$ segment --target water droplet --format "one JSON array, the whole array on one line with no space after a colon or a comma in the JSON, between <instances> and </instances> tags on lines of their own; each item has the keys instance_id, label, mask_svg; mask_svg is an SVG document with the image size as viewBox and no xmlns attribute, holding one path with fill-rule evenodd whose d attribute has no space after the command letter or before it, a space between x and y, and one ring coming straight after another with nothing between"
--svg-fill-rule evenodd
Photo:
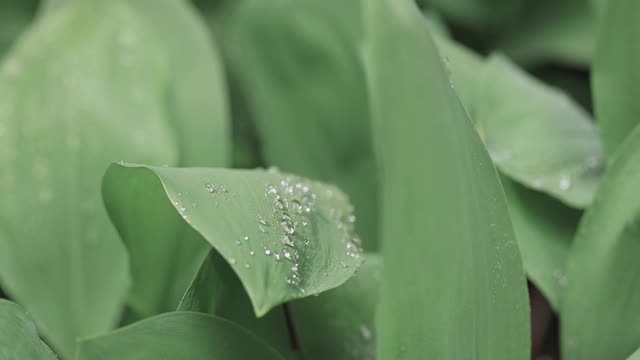
<instances>
[{"instance_id":1,"label":"water droplet","mask_svg":"<svg viewBox=\"0 0 640 360\"><path fill-rule=\"evenodd\" d=\"M208 183L205 186L205 190L210 193L215 193L215 188L212 184Z\"/></svg>"},{"instance_id":2,"label":"water droplet","mask_svg":"<svg viewBox=\"0 0 640 360\"><path fill-rule=\"evenodd\" d=\"M280 224L282 228L286 233L290 234L294 234L296 230L296 228L293 222L289 216L285 214L280 220Z\"/></svg>"},{"instance_id":3,"label":"water droplet","mask_svg":"<svg viewBox=\"0 0 640 360\"><path fill-rule=\"evenodd\" d=\"M283 256L288 260L292 260L292 257L293 259L292 253L285 249L283 252Z\"/></svg>"},{"instance_id":4,"label":"water droplet","mask_svg":"<svg viewBox=\"0 0 640 360\"><path fill-rule=\"evenodd\" d=\"M353 223L352 224L356 222L356 216L354 215L349 215L347 219L349 223Z\"/></svg>"},{"instance_id":5,"label":"water droplet","mask_svg":"<svg viewBox=\"0 0 640 360\"><path fill-rule=\"evenodd\" d=\"M282 238L282 242L286 245L292 247L296 246L295 245L293 241L288 235L284 235Z\"/></svg>"},{"instance_id":6,"label":"water droplet","mask_svg":"<svg viewBox=\"0 0 640 360\"><path fill-rule=\"evenodd\" d=\"M229 260L230 264L235 265L236 263L236 259L234 258L230 258Z\"/></svg>"},{"instance_id":7,"label":"water droplet","mask_svg":"<svg viewBox=\"0 0 640 360\"><path fill-rule=\"evenodd\" d=\"M255 252L254 251L250 251L249 255L250 254L252 256L256 255L255 254Z\"/></svg>"},{"instance_id":8,"label":"water droplet","mask_svg":"<svg viewBox=\"0 0 640 360\"><path fill-rule=\"evenodd\" d=\"M265 255L270 256L272 253L272 251L268 249L265 249Z\"/></svg>"},{"instance_id":9,"label":"water droplet","mask_svg":"<svg viewBox=\"0 0 640 360\"><path fill-rule=\"evenodd\" d=\"M243 239L244 241L248 241L250 239L249 236L244 236Z\"/></svg>"},{"instance_id":10,"label":"water droplet","mask_svg":"<svg viewBox=\"0 0 640 360\"><path fill-rule=\"evenodd\" d=\"M564 175L560 178L559 183L559 188L564 191L568 190L571 186L571 181L569 177L565 175Z\"/></svg>"},{"instance_id":11,"label":"water droplet","mask_svg":"<svg viewBox=\"0 0 640 360\"><path fill-rule=\"evenodd\" d=\"M361 325L360 328L360 333L363 339L367 340L371 339L372 335L370 329L365 325Z\"/></svg>"},{"instance_id":12,"label":"water droplet","mask_svg":"<svg viewBox=\"0 0 640 360\"><path fill-rule=\"evenodd\" d=\"M246 263L245 263L244 267L247 269L250 268L250 264Z\"/></svg>"}]
</instances>

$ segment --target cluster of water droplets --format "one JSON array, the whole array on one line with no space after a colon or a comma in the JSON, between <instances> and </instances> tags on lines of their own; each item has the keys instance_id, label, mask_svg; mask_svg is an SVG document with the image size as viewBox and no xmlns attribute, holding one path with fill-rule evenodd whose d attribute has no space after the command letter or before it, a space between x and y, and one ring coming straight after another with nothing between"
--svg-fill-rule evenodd
<instances>
[{"instance_id":1,"label":"cluster of water droplets","mask_svg":"<svg viewBox=\"0 0 640 360\"><path fill-rule=\"evenodd\" d=\"M277 184L266 184L264 195L272 205L272 211L271 218L274 224L270 224L264 216L258 215L258 228L260 232L274 231L282 243L273 249L265 247L264 254L272 257L277 261L285 261L289 267L289 273L286 282L303 290L300 286L302 279L301 271L302 271L300 251L300 247L309 247L311 243L308 237L309 216L316 211L317 194L313 192L309 184L294 176L287 176ZM272 169L271 172L277 171Z\"/></svg>"}]
</instances>

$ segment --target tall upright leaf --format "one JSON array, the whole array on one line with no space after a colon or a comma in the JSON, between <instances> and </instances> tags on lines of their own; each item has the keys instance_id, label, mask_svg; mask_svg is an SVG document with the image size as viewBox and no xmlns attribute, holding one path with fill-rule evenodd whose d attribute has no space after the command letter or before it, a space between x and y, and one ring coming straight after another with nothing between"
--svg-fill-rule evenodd
<instances>
[{"instance_id":1,"label":"tall upright leaf","mask_svg":"<svg viewBox=\"0 0 640 360\"><path fill-rule=\"evenodd\" d=\"M527 359L529 355L529 321L526 282L503 194L494 168L462 106L456 97L434 44L425 30L421 16L411 1L369 0L363 2L366 34L365 53L371 85L376 145L382 168L383 209L382 226L384 265L378 320L378 357L382 359Z\"/></svg>"},{"instance_id":2,"label":"tall upright leaf","mask_svg":"<svg viewBox=\"0 0 640 360\"><path fill-rule=\"evenodd\" d=\"M604 9L600 20L592 77L596 116L607 156L611 157L624 139L639 122L640 116L640 103L637 99L640 92L640 69L637 65L640 61L640 47L635 45L640 34L640 23L637 16L640 12L640 2L633 0L609 0L603 3Z\"/></svg>"},{"instance_id":3,"label":"tall upright leaf","mask_svg":"<svg viewBox=\"0 0 640 360\"><path fill-rule=\"evenodd\" d=\"M640 127L636 127L619 148L611 160L593 204L587 211L582 220L567 263L568 282L561 314L563 359L569 360L622 359L631 354L640 345L640 324L637 320L637 315L640 311L640 281L637 257L640 252L640 224L637 219L640 212L640 194L637 185L640 180Z\"/></svg>"},{"instance_id":4,"label":"tall upright leaf","mask_svg":"<svg viewBox=\"0 0 640 360\"><path fill-rule=\"evenodd\" d=\"M35 325L20 306L7 300L0 299L0 358L10 360L14 359L27 360L54 360L58 358L55 355L40 339Z\"/></svg>"},{"instance_id":5,"label":"tall upright leaf","mask_svg":"<svg viewBox=\"0 0 640 360\"><path fill-rule=\"evenodd\" d=\"M76 337L108 330L116 323L128 281L126 253L107 217L100 199L100 177L109 162L123 158L159 164L177 162L177 146L165 109L167 78L167 58L161 46L130 9L119 1L99 2L77 2L43 16L22 39L3 64L0 85L0 188L5 206L0 209L0 279L7 292L27 309L45 336L60 354L67 357L73 353Z\"/></svg>"},{"instance_id":6,"label":"tall upright leaf","mask_svg":"<svg viewBox=\"0 0 640 360\"><path fill-rule=\"evenodd\" d=\"M365 248L373 249L377 248L377 183L370 136L368 103L363 69L360 60L360 10L357 1L327 0L306 0L298 1L276 0L272 1L245 1L235 10L224 31L229 66L240 82L243 94L247 97L251 112L255 118L264 148L264 155L268 163L307 177L335 183L349 195L354 203L359 221L358 231L362 237Z\"/></svg>"}]
</instances>

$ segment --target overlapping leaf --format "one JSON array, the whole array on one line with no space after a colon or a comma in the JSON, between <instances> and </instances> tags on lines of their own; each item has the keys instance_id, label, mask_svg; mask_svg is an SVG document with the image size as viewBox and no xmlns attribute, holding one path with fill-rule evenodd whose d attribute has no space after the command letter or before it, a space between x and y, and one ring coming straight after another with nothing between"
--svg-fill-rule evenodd
<instances>
[{"instance_id":1,"label":"overlapping leaf","mask_svg":"<svg viewBox=\"0 0 640 360\"><path fill-rule=\"evenodd\" d=\"M176 245L173 236L162 235L161 230L179 221L201 235L200 239L184 237L185 241L197 240L193 244L209 242L231 266L246 289L256 314L261 316L274 306L292 299L313 295L338 286L352 276L361 262L359 240L353 230L352 208L346 197L336 188L293 176L260 170L235 170L196 168L185 169L112 165L105 176L103 192L110 215L132 254L133 283L158 282L152 273L142 269L147 266L161 270ZM195 271L179 265L175 270L183 280L190 271L193 276ZM181 257L192 260L192 255ZM138 267L135 261L144 261ZM152 198L158 198L150 203L146 203ZM179 259L182 253L175 253Z\"/></svg>"}]
</instances>

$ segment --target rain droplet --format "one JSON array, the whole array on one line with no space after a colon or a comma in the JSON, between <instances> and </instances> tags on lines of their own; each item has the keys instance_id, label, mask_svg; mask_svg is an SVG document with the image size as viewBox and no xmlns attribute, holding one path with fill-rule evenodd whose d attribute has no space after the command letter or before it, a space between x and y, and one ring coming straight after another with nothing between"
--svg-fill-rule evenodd
<instances>
[{"instance_id":1,"label":"rain droplet","mask_svg":"<svg viewBox=\"0 0 640 360\"><path fill-rule=\"evenodd\" d=\"M248 241L250 239L249 236L244 236L243 239L244 241Z\"/></svg>"},{"instance_id":2,"label":"rain droplet","mask_svg":"<svg viewBox=\"0 0 640 360\"><path fill-rule=\"evenodd\" d=\"M562 176L559 181L559 188L564 191L568 190L571 186L571 181L569 177L565 175L566 176Z\"/></svg>"},{"instance_id":3,"label":"rain droplet","mask_svg":"<svg viewBox=\"0 0 640 360\"><path fill-rule=\"evenodd\" d=\"M255 255L255 252L254 251L250 251L250 255L253 256Z\"/></svg>"},{"instance_id":4,"label":"rain droplet","mask_svg":"<svg viewBox=\"0 0 640 360\"><path fill-rule=\"evenodd\" d=\"M270 256L272 253L272 251L268 249L265 249L265 255Z\"/></svg>"},{"instance_id":5,"label":"rain droplet","mask_svg":"<svg viewBox=\"0 0 640 360\"><path fill-rule=\"evenodd\" d=\"M209 183L205 185L205 190L208 192L213 194L215 191L215 189L213 185Z\"/></svg>"},{"instance_id":6,"label":"rain droplet","mask_svg":"<svg viewBox=\"0 0 640 360\"><path fill-rule=\"evenodd\" d=\"M229 261L232 265L235 265L236 263L236 259L234 258L230 258Z\"/></svg>"},{"instance_id":7,"label":"rain droplet","mask_svg":"<svg viewBox=\"0 0 640 360\"><path fill-rule=\"evenodd\" d=\"M247 269L250 268L250 264L246 263L245 263L244 267Z\"/></svg>"},{"instance_id":8,"label":"rain droplet","mask_svg":"<svg viewBox=\"0 0 640 360\"><path fill-rule=\"evenodd\" d=\"M371 339L372 335L370 329L365 325L361 325L360 328L360 332L363 339L367 340Z\"/></svg>"}]
</instances>

